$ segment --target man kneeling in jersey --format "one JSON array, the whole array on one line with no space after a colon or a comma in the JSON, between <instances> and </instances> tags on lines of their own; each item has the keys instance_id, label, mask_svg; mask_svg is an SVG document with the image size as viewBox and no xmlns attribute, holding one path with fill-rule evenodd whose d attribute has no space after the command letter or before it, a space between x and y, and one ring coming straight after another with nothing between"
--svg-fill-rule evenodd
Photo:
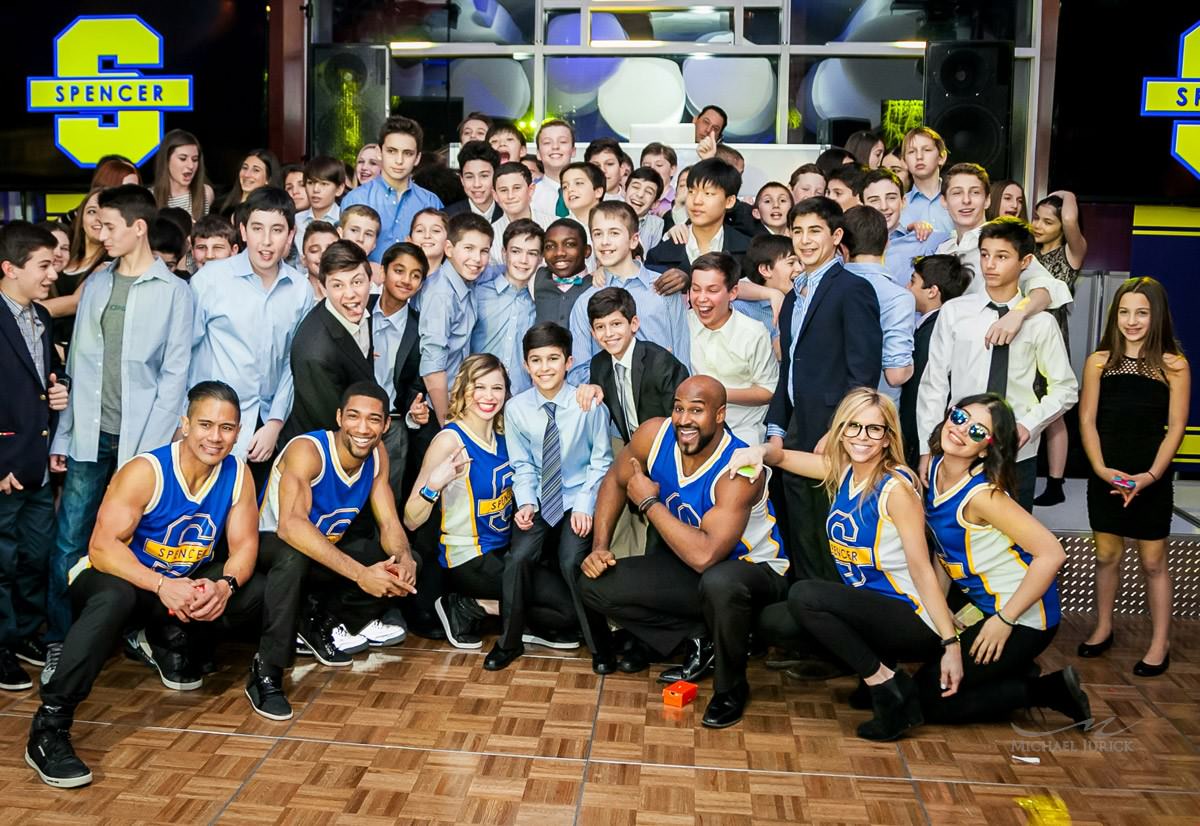
<instances>
[{"instance_id":1,"label":"man kneeling in jersey","mask_svg":"<svg viewBox=\"0 0 1200 826\"><path fill-rule=\"evenodd\" d=\"M750 693L745 675L750 631L757 611L785 596L788 562L767 496L766 479L729 478L728 467L732 452L743 444L725 426L726 394L722 385L710 377L696 376L683 381L675 392L671 419L655 418L642 423L602 482L594 515L594 549L583 563L582 602L615 621L661 656L688 642L688 655L682 667L668 669L659 678L661 682L695 681L715 667L714 693L701 722L716 729L739 722ZM627 499L647 517L651 529L645 555L617 560L609 550L612 532ZM635 649L625 654L618 668L629 673L646 668L645 654Z\"/></svg>"},{"instance_id":2,"label":"man kneeling in jersey","mask_svg":"<svg viewBox=\"0 0 1200 826\"><path fill-rule=\"evenodd\" d=\"M253 482L242 461L231 455L240 427L240 405L235 391L223 382L205 381L189 390L187 415L182 418L182 440L134 457L115 473L100 507L87 554L70 572L69 593L77 616L65 639L59 661L40 688L42 704L33 718L25 760L48 785L70 789L91 783L92 773L73 751L69 731L76 706L86 698L119 636L130 621L144 622L147 646L166 686L184 691L201 687L202 679L188 651L195 635L219 631L258 617L262 605L263 577L253 578L258 547L257 510ZM223 530L227 539L228 560L214 560L214 547Z\"/></svg>"},{"instance_id":3,"label":"man kneeling in jersey","mask_svg":"<svg viewBox=\"0 0 1200 826\"><path fill-rule=\"evenodd\" d=\"M294 437L278 456L272 468L259 519L259 554L273 563L266 582L263 635L247 692L256 712L271 719L288 720L293 712L282 691L282 671L290 664L297 634L323 665L349 666L352 657L336 645L334 630L340 622L354 628L368 626L391 606L388 599L414 593L418 565L400 523L389 481L388 455L378 447L390 420L388 395L374 382L360 381L348 386L342 397L335 431L315 431ZM368 501L379 528L379 541L366 537L338 544ZM306 588L319 607L302 619L300 611Z\"/></svg>"}]
</instances>

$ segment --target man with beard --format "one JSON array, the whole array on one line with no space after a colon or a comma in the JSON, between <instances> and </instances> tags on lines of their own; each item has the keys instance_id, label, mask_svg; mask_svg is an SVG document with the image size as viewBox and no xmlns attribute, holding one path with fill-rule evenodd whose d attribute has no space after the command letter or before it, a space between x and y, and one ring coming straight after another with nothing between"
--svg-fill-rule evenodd
<instances>
[{"instance_id":1,"label":"man with beard","mask_svg":"<svg viewBox=\"0 0 1200 826\"><path fill-rule=\"evenodd\" d=\"M314 431L294 437L273 464L260 515L260 557L274 561L267 578L262 636L246 691L256 713L273 720L289 720L293 714L282 688L283 670L290 662L297 635L319 661L328 666L346 666L352 662L351 656L336 645L334 617L354 629L368 625L391 608L386 598L414 593L417 566L397 514L389 480L388 455L379 445L389 422L387 394L374 382L354 382L344 392L337 415L337 430ZM380 540L337 544L368 501L379 528ZM317 612L315 622L300 612L307 579L307 588L329 612Z\"/></svg>"},{"instance_id":2,"label":"man with beard","mask_svg":"<svg viewBox=\"0 0 1200 826\"><path fill-rule=\"evenodd\" d=\"M664 656L686 642L688 654L683 665L663 672L659 681L698 680L715 668L714 693L702 721L715 729L739 722L750 694L745 675L749 634L757 610L784 596L788 563L767 495L766 480L729 475L728 466L733 451L744 444L725 427L726 395L723 386L710 376L694 376L676 389L671 419L653 418L642 424L602 482L595 511L593 552L583 561L582 599L585 605L616 621L639 641L625 652L618 667L629 674L647 668L645 645ZM650 529L645 556L617 560L609 549L613 529L627 499L648 519Z\"/></svg>"}]
</instances>

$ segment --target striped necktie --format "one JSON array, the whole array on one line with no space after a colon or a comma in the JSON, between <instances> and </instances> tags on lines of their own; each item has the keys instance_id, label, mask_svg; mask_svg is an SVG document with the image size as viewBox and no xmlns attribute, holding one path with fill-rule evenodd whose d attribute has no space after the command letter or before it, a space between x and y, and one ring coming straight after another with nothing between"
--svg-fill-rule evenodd
<instances>
[{"instance_id":1,"label":"striped necktie","mask_svg":"<svg viewBox=\"0 0 1200 826\"><path fill-rule=\"evenodd\" d=\"M547 402L543 406L547 416L547 424L544 432L542 456L542 492L540 504L540 510L543 520L552 527L560 522L564 514L562 495L561 450L560 436L555 417L555 403Z\"/></svg>"}]
</instances>

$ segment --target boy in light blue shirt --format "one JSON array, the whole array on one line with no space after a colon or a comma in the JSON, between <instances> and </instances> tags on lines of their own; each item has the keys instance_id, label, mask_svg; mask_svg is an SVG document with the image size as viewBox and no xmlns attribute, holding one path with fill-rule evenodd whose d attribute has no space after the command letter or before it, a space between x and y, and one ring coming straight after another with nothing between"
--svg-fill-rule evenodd
<instances>
[{"instance_id":1,"label":"boy in light blue shirt","mask_svg":"<svg viewBox=\"0 0 1200 826\"><path fill-rule=\"evenodd\" d=\"M340 212L337 200L345 191L346 177L345 166L340 160L326 156L317 156L306 163L304 167L304 186L310 206L295 215L295 244L297 255L302 258L304 252L302 244L308 224L313 221L325 221L335 225L339 222Z\"/></svg>"},{"instance_id":2,"label":"boy in light blue shirt","mask_svg":"<svg viewBox=\"0 0 1200 826\"><path fill-rule=\"evenodd\" d=\"M449 403L449 388L462 363L471 352L471 339L478 317L474 288L476 283L487 271L493 235L491 224L482 217L468 210L450 219L445 247L445 258L441 266L427 282L423 292L419 325L420 341L420 372L425 381L429 398L440 425L445 425Z\"/></svg>"},{"instance_id":3,"label":"boy in light blue shirt","mask_svg":"<svg viewBox=\"0 0 1200 826\"><path fill-rule=\"evenodd\" d=\"M592 518L599 487L613 460L607 407L594 403L586 412L576 399L577 388L565 380L571 361L571 333L551 321L530 327L523 340L524 362L535 386L513 398L505 408L505 434L514 475L513 486L517 508L511 548L506 556L501 598L502 634L483 662L485 670L502 670L524 652L525 642L559 648L577 648L576 628L581 627L593 656L593 671L610 674L615 667L606 619L583 606L578 585L582 562L591 550ZM560 574L540 564L547 549L557 555Z\"/></svg>"},{"instance_id":4,"label":"boy in light blue shirt","mask_svg":"<svg viewBox=\"0 0 1200 826\"><path fill-rule=\"evenodd\" d=\"M519 219L505 226L502 240L503 260L482 278L474 290L478 314L478 318L472 337L471 353L491 353L501 360L509 376L511 394L518 394L531 387L531 380L525 368L522 345L524 335L535 322L535 306L530 283L539 266L545 233L539 225L530 219Z\"/></svg>"},{"instance_id":5,"label":"boy in light blue shirt","mask_svg":"<svg viewBox=\"0 0 1200 826\"><path fill-rule=\"evenodd\" d=\"M915 299L911 292L895 284L881 261L887 242L887 223L883 215L873 207L859 206L847 210L843 216L843 241L851 258L845 268L868 281L875 291L879 306L882 335L882 372L877 389L899 404L901 386L913 376L914 333L916 314Z\"/></svg>"}]
</instances>

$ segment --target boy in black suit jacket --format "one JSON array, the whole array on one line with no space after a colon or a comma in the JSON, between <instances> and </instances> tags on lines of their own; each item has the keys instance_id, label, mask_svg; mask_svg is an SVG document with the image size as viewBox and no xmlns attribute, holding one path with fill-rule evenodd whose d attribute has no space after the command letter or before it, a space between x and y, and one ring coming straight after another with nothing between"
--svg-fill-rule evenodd
<instances>
[{"instance_id":1,"label":"boy in black suit jacket","mask_svg":"<svg viewBox=\"0 0 1200 826\"><path fill-rule=\"evenodd\" d=\"M914 337L914 371L912 377L901 387L900 416L906 461L910 467L916 468L920 457L916 416L916 409L919 386L928 361L930 344L936 319L943 303L963 295L972 277L970 269L961 263L957 255L931 255L919 258L914 262L909 291L914 295L919 318Z\"/></svg>"},{"instance_id":2,"label":"boy in black suit jacket","mask_svg":"<svg viewBox=\"0 0 1200 826\"><path fill-rule=\"evenodd\" d=\"M48 312L36 302L46 299L56 275L52 264L57 241L50 232L23 221L13 221L0 230L0 375L4 375L5 390L0 399L0 501L0 689L21 690L32 687L32 681L17 662L17 658L39 667L45 663L45 647L35 635L45 618L47 568L54 541L56 519L53 493L49 484L49 438L57 425L57 414L68 405L67 385L58 354L51 342L51 320Z\"/></svg>"},{"instance_id":3,"label":"boy in black suit jacket","mask_svg":"<svg viewBox=\"0 0 1200 826\"><path fill-rule=\"evenodd\" d=\"M613 440L614 456L626 444L641 423L654 418L670 416L675 390L689 375L688 370L671 352L656 344L634 338L639 325L635 300L629 292L618 287L608 287L595 292L588 301L587 310L593 336L602 349L590 361L590 385L580 389L594 388L608 407L612 424L618 435ZM646 546L646 520L631 508L627 508L615 528L610 550L619 558L640 554Z\"/></svg>"},{"instance_id":4,"label":"boy in black suit jacket","mask_svg":"<svg viewBox=\"0 0 1200 826\"><path fill-rule=\"evenodd\" d=\"M740 263L749 246L750 236L726 222L726 213L738 205L737 197L742 182L740 173L731 165L719 159L707 159L691 167L688 177L688 216L691 223L686 227L687 235L686 240L677 242L665 234L662 241L646 254L645 263L648 268L660 272L677 268L690 275L692 260L707 252L722 251L729 253Z\"/></svg>"}]
</instances>

